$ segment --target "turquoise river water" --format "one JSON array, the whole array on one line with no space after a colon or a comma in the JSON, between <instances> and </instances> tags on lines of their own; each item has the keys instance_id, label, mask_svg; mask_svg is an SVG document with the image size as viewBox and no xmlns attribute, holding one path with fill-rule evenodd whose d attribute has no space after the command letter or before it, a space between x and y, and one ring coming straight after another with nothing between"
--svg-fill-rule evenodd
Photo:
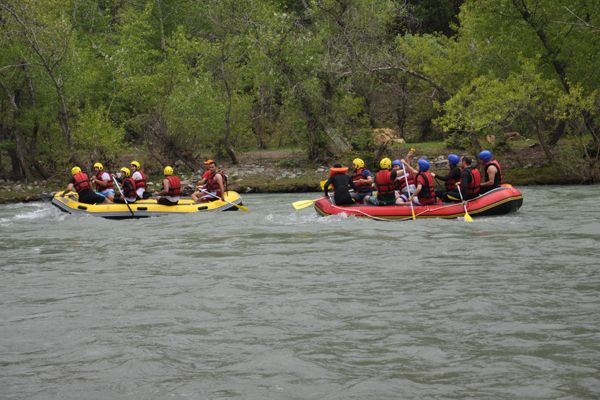
<instances>
[{"instance_id":1,"label":"turquoise river water","mask_svg":"<svg viewBox=\"0 0 600 400\"><path fill-rule=\"evenodd\" d=\"M600 399L600 186L581 187L524 187L525 203L514 215L477 219L472 224L461 220L436 220L383 222L339 217L319 218L311 207L297 212L291 206L292 201L315 198L317 194L244 195L249 211L118 221L64 214L47 203L0 205L0 399L493 399Z\"/></svg>"}]
</instances>

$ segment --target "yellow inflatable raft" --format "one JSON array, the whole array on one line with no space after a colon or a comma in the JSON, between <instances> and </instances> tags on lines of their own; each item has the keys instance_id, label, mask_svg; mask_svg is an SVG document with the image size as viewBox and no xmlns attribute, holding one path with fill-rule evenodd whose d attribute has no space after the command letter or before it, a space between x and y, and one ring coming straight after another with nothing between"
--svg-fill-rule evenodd
<instances>
[{"instance_id":1,"label":"yellow inflatable raft","mask_svg":"<svg viewBox=\"0 0 600 400\"><path fill-rule=\"evenodd\" d=\"M247 210L242 204L242 200L239 194L233 191L227 191L223 199L205 203L195 203L189 198L181 198L177 206L168 206L157 204L156 199L151 199L139 200L128 205L124 204L105 204L93 205L82 203L78 201L78 196L76 192L56 193L52 200L52 204L65 212L72 214L86 214L113 219L140 218L171 214L177 214L196 213L214 211L234 211L240 209Z\"/></svg>"}]
</instances>

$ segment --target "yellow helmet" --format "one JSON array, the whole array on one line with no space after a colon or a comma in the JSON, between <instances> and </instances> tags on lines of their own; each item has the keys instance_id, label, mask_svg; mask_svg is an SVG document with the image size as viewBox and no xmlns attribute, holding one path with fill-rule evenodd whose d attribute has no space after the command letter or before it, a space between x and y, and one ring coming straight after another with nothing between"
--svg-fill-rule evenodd
<instances>
[{"instance_id":1,"label":"yellow helmet","mask_svg":"<svg viewBox=\"0 0 600 400\"><path fill-rule=\"evenodd\" d=\"M364 168L365 164L363 160L359 158L356 158L352 161L355 168Z\"/></svg>"},{"instance_id":2,"label":"yellow helmet","mask_svg":"<svg viewBox=\"0 0 600 400\"><path fill-rule=\"evenodd\" d=\"M130 164L134 166L139 170L141 166L139 162L134 160L134 162L133 160Z\"/></svg>"},{"instance_id":3,"label":"yellow helmet","mask_svg":"<svg viewBox=\"0 0 600 400\"><path fill-rule=\"evenodd\" d=\"M129 168L124 167L120 169L121 173L122 171L124 175L125 178L126 176L126 178L131 176L131 172Z\"/></svg>"},{"instance_id":4,"label":"yellow helmet","mask_svg":"<svg viewBox=\"0 0 600 400\"><path fill-rule=\"evenodd\" d=\"M380 168L383 169L390 169L391 167L392 162L391 159L386 157L387 158L383 158L380 162Z\"/></svg>"},{"instance_id":5,"label":"yellow helmet","mask_svg":"<svg viewBox=\"0 0 600 400\"><path fill-rule=\"evenodd\" d=\"M81 172L82 171L80 167L76 166L74 166L71 170L71 174L74 175Z\"/></svg>"},{"instance_id":6,"label":"yellow helmet","mask_svg":"<svg viewBox=\"0 0 600 400\"><path fill-rule=\"evenodd\" d=\"M104 167L103 166L100 162L96 162L93 166L95 168L99 168L99 170L103 170Z\"/></svg>"},{"instance_id":7,"label":"yellow helmet","mask_svg":"<svg viewBox=\"0 0 600 400\"><path fill-rule=\"evenodd\" d=\"M173 168L170 166L165 166L163 172L165 176L168 176L173 175Z\"/></svg>"}]
</instances>

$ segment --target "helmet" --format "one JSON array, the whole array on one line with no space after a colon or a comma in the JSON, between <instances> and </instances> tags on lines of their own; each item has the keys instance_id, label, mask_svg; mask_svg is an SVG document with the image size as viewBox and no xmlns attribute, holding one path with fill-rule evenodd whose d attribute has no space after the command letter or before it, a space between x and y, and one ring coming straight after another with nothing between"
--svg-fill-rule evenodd
<instances>
[{"instance_id":1,"label":"helmet","mask_svg":"<svg viewBox=\"0 0 600 400\"><path fill-rule=\"evenodd\" d=\"M480 159L487 162L488 160L489 162L492 158L492 153L488 150L484 150L479 153L479 159Z\"/></svg>"},{"instance_id":2,"label":"helmet","mask_svg":"<svg viewBox=\"0 0 600 400\"><path fill-rule=\"evenodd\" d=\"M393 161L392 161L391 165L394 166L402 166L402 162L398 159L397 159Z\"/></svg>"},{"instance_id":3,"label":"helmet","mask_svg":"<svg viewBox=\"0 0 600 400\"><path fill-rule=\"evenodd\" d=\"M355 168L364 168L365 164L363 160L359 158L355 158L352 162Z\"/></svg>"},{"instance_id":4,"label":"helmet","mask_svg":"<svg viewBox=\"0 0 600 400\"><path fill-rule=\"evenodd\" d=\"M80 167L76 166L74 166L71 170L71 174L74 175L81 172L82 171Z\"/></svg>"},{"instance_id":5,"label":"helmet","mask_svg":"<svg viewBox=\"0 0 600 400\"><path fill-rule=\"evenodd\" d=\"M95 168L99 168L99 170L103 170L103 166L100 162L96 162L93 166Z\"/></svg>"},{"instance_id":6,"label":"helmet","mask_svg":"<svg viewBox=\"0 0 600 400\"><path fill-rule=\"evenodd\" d=\"M134 166L139 170L141 166L139 162L134 160L135 161L133 161L129 164Z\"/></svg>"},{"instance_id":7,"label":"helmet","mask_svg":"<svg viewBox=\"0 0 600 400\"><path fill-rule=\"evenodd\" d=\"M131 173L130 169L125 167L124 167L120 169L121 173L122 171L125 178L130 177Z\"/></svg>"},{"instance_id":8,"label":"helmet","mask_svg":"<svg viewBox=\"0 0 600 400\"><path fill-rule=\"evenodd\" d=\"M424 159L419 159L418 162L419 170L422 172L428 171L430 167L430 165L428 161Z\"/></svg>"},{"instance_id":9,"label":"helmet","mask_svg":"<svg viewBox=\"0 0 600 400\"><path fill-rule=\"evenodd\" d=\"M456 165L459 163L460 159L460 158L458 155L454 154L449 154L447 159L448 159L450 165Z\"/></svg>"},{"instance_id":10,"label":"helmet","mask_svg":"<svg viewBox=\"0 0 600 400\"><path fill-rule=\"evenodd\" d=\"M384 158L380 161L380 168L383 169L390 169L391 167L392 162L388 157Z\"/></svg>"},{"instance_id":11,"label":"helmet","mask_svg":"<svg viewBox=\"0 0 600 400\"><path fill-rule=\"evenodd\" d=\"M168 176L173 175L173 168L170 166L165 166L163 172L165 176Z\"/></svg>"}]
</instances>

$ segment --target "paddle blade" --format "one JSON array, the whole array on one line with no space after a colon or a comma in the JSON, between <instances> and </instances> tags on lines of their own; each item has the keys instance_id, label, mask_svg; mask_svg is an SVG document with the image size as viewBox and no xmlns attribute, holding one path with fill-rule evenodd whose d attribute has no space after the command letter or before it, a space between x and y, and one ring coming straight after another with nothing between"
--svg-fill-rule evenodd
<instances>
[{"instance_id":1,"label":"paddle blade","mask_svg":"<svg viewBox=\"0 0 600 400\"><path fill-rule=\"evenodd\" d=\"M473 220L471 216L466 212L464 216L464 220L467 222L473 222Z\"/></svg>"},{"instance_id":2,"label":"paddle blade","mask_svg":"<svg viewBox=\"0 0 600 400\"><path fill-rule=\"evenodd\" d=\"M320 186L321 190L324 190L324 185L325 187L326 180L322 180L321 182L320 180ZM331 184L328 186L328 190L333 190L333 186Z\"/></svg>"},{"instance_id":3,"label":"paddle blade","mask_svg":"<svg viewBox=\"0 0 600 400\"><path fill-rule=\"evenodd\" d=\"M247 212L249 211L249 208L245 206L241 205L234 204L238 209L242 211Z\"/></svg>"},{"instance_id":4,"label":"paddle blade","mask_svg":"<svg viewBox=\"0 0 600 400\"><path fill-rule=\"evenodd\" d=\"M315 200L302 200L292 203L293 208L297 210L305 208L310 206L314 204Z\"/></svg>"}]
</instances>

